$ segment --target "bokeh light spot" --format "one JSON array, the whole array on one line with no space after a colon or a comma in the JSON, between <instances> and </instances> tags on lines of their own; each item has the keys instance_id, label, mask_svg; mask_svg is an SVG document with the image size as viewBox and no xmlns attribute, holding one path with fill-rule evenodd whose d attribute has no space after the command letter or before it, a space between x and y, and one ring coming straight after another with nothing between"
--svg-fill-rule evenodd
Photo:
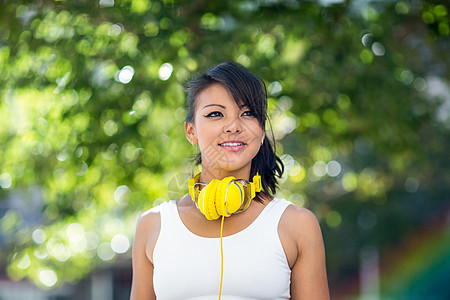
<instances>
[{"instance_id":1,"label":"bokeh light spot","mask_svg":"<svg viewBox=\"0 0 450 300\"><path fill-rule=\"evenodd\" d=\"M50 238L48 242L47 243L47 250L49 254L58 260L58 261L63 262L67 261L71 256L71 253L70 248L66 247L62 241L56 238Z\"/></svg>"},{"instance_id":2,"label":"bokeh light spot","mask_svg":"<svg viewBox=\"0 0 450 300\"><path fill-rule=\"evenodd\" d=\"M323 161L317 161L313 166L312 170L313 170L314 175L318 176L316 177L321 177L325 175L326 173L326 163Z\"/></svg>"},{"instance_id":3,"label":"bokeh light spot","mask_svg":"<svg viewBox=\"0 0 450 300\"><path fill-rule=\"evenodd\" d=\"M418 78L414 79L413 84L416 89L417 90L422 92L426 90L427 86L427 84L426 80L420 77L416 77Z\"/></svg>"},{"instance_id":4,"label":"bokeh light spot","mask_svg":"<svg viewBox=\"0 0 450 300\"><path fill-rule=\"evenodd\" d=\"M10 174L8 173L4 173L0 175L0 187L4 189L7 189L11 187L12 183L12 178Z\"/></svg>"},{"instance_id":5,"label":"bokeh light spot","mask_svg":"<svg viewBox=\"0 0 450 300\"><path fill-rule=\"evenodd\" d=\"M404 186L406 191L410 193L413 193L417 191L420 185L420 183L418 179L413 177L408 177L405 181Z\"/></svg>"},{"instance_id":6,"label":"bokeh light spot","mask_svg":"<svg viewBox=\"0 0 450 300\"><path fill-rule=\"evenodd\" d=\"M213 13L208 12L203 15L200 22L201 23L201 27L207 30L217 30L221 28L225 25L223 19L214 15Z\"/></svg>"},{"instance_id":7,"label":"bokeh light spot","mask_svg":"<svg viewBox=\"0 0 450 300\"><path fill-rule=\"evenodd\" d=\"M268 90L270 95L275 96L279 95L282 91L282 86L280 82L276 81L273 82L269 84Z\"/></svg>"},{"instance_id":8,"label":"bokeh light spot","mask_svg":"<svg viewBox=\"0 0 450 300\"><path fill-rule=\"evenodd\" d=\"M370 64L373 60L373 55L371 51L367 49L365 49L361 51L360 55L360 59L362 63L366 64Z\"/></svg>"},{"instance_id":9,"label":"bokeh light spot","mask_svg":"<svg viewBox=\"0 0 450 300\"><path fill-rule=\"evenodd\" d=\"M164 81L168 80L171 76L173 71L173 66L169 63L163 63L159 69L158 74L158 75L160 79Z\"/></svg>"},{"instance_id":10,"label":"bokeh light spot","mask_svg":"<svg viewBox=\"0 0 450 300\"><path fill-rule=\"evenodd\" d=\"M345 173L342 179L342 187L348 192L350 192L356 190L358 183L357 175L356 174L352 172L347 172L349 173Z\"/></svg>"},{"instance_id":11,"label":"bokeh light spot","mask_svg":"<svg viewBox=\"0 0 450 300\"><path fill-rule=\"evenodd\" d=\"M118 234L113 237L111 241L111 247L114 252L119 253L124 253L128 250L130 246L130 242L128 238L124 235L122 234Z\"/></svg>"},{"instance_id":12,"label":"bokeh light spot","mask_svg":"<svg viewBox=\"0 0 450 300\"><path fill-rule=\"evenodd\" d=\"M47 237L45 231L43 229L37 228L39 229L34 230L32 234L32 238L35 243L37 244L41 244L45 241Z\"/></svg>"},{"instance_id":13,"label":"bokeh light spot","mask_svg":"<svg viewBox=\"0 0 450 300\"><path fill-rule=\"evenodd\" d=\"M30 265L31 263L30 258L28 254L25 254L19 262L18 261L17 267L21 269L27 269Z\"/></svg>"},{"instance_id":14,"label":"bokeh light spot","mask_svg":"<svg viewBox=\"0 0 450 300\"><path fill-rule=\"evenodd\" d=\"M379 56L383 56L385 53L385 49L384 45L378 42L375 42L372 46L371 48L374 55Z\"/></svg>"},{"instance_id":15,"label":"bokeh light spot","mask_svg":"<svg viewBox=\"0 0 450 300\"><path fill-rule=\"evenodd\" d=\"M118 132L118 128L117 123L112 120L108 120L104 125L104 132L109 136L111 136Z\"/></svg>"},{"instance_id":16,"label":"bokeh light spot","mask_svg":"<svg viewBox=\"0 0 450 300\"><path fill-rule=\"evenodd\" d=\"M341 170L341 164L338 162L334 160L328 162L326 166L326 172L329 176L334 177L338 176L340 174Z\"/></svg>"},{"instance_id":17,"label":"bokeh light spot","mask_svg":"<svg viewBox=\"0 0 450 300\"><path fill-rule=\"evenodd\" d=\"M329 211L326 215L326 222L329 227L333 228L337 227L341 224L342 220L341 214L339 212L335 211Z\"/></svg>"},{"instance_id":18,"label":"bokeh light spot","mask_svg":"<svg viewBox=\"0 0 450 300\"><path fill-rule=\"evenodd\" d=\"M128 84L132 79L134 75L134 68L130 66L124 66L120 71L116 72L115 77L114 75L115 80L124 84Z\"/></svg>"},{"instance_id":19,"label":"bokeh light spot","mask_svg":"<svg viewBox=\"0 0 450 300\"><path fill-rule=\"evenodd\" d=\"M108 261L114 258L115 254L115 253L112 249L110 243L106 243L104 242L99 245L97 249L97 254L100 258L101 259L105 261Z\"/></svg>"},{"instance_id":20,"label":"bokeh light spot","mask_svg":"<svg viewBox=\"0 0 450 300\"><path fill-rule=\"evenodd\" d=\"M56 273L51 269L41 269L38 274L38 277L41 283L46 286L48 287L52 287L53 286L57 283L58 279Z\"/></svg>"},{"instance_id":21,"label":"bokeh light spot","mask_svg":"<svg viewBox=\"0 0 450 300\"><path fill-rule=\"evenodd\" d=\"M89 232L86 232L85 237L87 242L86 247L89 250L93 250L97 249L98 246L100 241L99 238L99 236L94 232Z\"/></svg>"},{"instance_id":22,"label":"bokeh light spot","mask_svg":"<svg viewBox=\"0 0 450 300\"><path fill-rule=\"evenodd\" d=\"M72 223L67 227L66 232L67 236L68 236L70 241L74 241L75 242L79 241L83 239L85 235L85 231L82 225L78 223Z\"/></svg>"},{"instance_id":23,"label":"bokeh light spot","mask_svg":"<svg viewBox=\"0 0 450 300\"><path fill-rule=\"evenodd\" d=\"M395 6L395 11L399 14L408 14L410 9L409 4L402 1L399 1Z\"/></svg>"},{"instance_id":24,"label":"bokeh light spot","mask_svg":"<svg viewBox=\"0 0 450 300\"><path fill-rule=\"evenodd\" d=\"M125 185L120 185L122 186L117 187L115 191L114 192L114 198L115 202L119 204L121 203L125 203L129 200L128 199L130 193L130 189Z\"/></svg>"},{"instance_id":25,"label":"bokeh light spot","mask_svg":"<svg viewBox=\"0 0 450 300\"><path fill-rule=\"evenodd\" d=\"M302 181L304 180L306 176L306 172L305 168L298 164L298 166L294 166L291 170L289 174L290 176L290 180L297 183Z\"/></svg>"},{"instance_id":26,"label":"bokeh light spot","mask_svg":"<svg viewBox=\"0 0 450 300\"><path fill-rule=\"evenodd\" d=\"M120 35L120 34L122 30L121 26L117 24L115 24L111 25L108 29L108 35L114 37Z\"/></svg>"},{"instance_id":27,"label":"bokeh light spot","mask_svg":"<svg viewBox=\"0 0 450 300\"><path fill-rule=\"evenodd\" d=\"M361 43L366 47L369 47L372 40L372 34L368 33L366 35L365 33L361 39Z\"/></svg>"},{"instance_id":28,"label":"bokeh light spot","mask_svg":"<svg viewBox=\"0 0 450 300\"><path fill-rule=\"evenodd\" d=\"M423 13L422 16L423 21L428 24L431 24L435 22L435 18L433 14L430 12L427 11Z\"/></svg>"},{"instance_id":29,"label":"bokeh light spot","mask_svg":"<svg viewBox=\"0 0 450 300\"><path fill-rule=\"evenodd\" d=\"M48 253L44 250L46 249L40 248L36 249L33 253L33 256L39 259L44 259L48 258Z\"/></svg>"},{"instance_id":30,"label":"bokeh light spot","mask_svg":"<svg viewBox=\"0 0 450 300\"><path fill-rule=\"evenodd\" d=\"M114 5L114 0L99 0L99 3L100 7L113 7Z\"/></svg>"},{"instance_id":31,"label":"bokeh light spot","mask_svg":"<svg viewBox=\"0 0 450 300\"><path fill-rule=\"evenodd\" d=\"M408 70L403 70L400 74L400 79L403 83L408 85L412 83L414 79L414 76L412 72Z\"/></svg>"}]
</instances>

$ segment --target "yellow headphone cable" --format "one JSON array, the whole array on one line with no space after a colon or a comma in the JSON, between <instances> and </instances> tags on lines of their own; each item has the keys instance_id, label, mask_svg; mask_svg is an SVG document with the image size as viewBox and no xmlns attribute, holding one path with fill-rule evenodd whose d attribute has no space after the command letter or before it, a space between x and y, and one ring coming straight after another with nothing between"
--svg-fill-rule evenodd
<instances>
[{"instance_id":1,"label":"yellow headphone cable","mask_svg":"<svg viewBox=\"0 0 450 300\"><path fill-rule=\"evenodd\" d=\"M223 270L224 266L223 259L223 230L224 220L225 216L223 214L222 216L220 233L220 237L221 255L221 273L220 284L219 295L218 299L220 300L221 299L221 295L223 278Z\"/></svg>"}]
</instances>

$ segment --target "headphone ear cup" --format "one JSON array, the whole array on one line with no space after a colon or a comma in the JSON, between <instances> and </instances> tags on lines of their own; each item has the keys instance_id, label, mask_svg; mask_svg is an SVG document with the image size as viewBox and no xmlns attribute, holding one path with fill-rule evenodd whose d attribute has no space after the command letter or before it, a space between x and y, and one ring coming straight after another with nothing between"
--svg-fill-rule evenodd
<instances>
[{"instance_id":1,"label":"headphone ear cup","mask_svg":"<svg viewBox=\"0 0 450 300\"><path fill-rule=\"evenodd\" d=\"M235 177L229 176L221 180L217 188L216 197L216 209L219 214L225 216L225 217L229 217L230 215L227 211L227 203L229 198L231 198L227 193L228 187L233 179L235 179Z\"/></svg>"},{"instance_id":2,"label":"headphone ear cup","mask_svg":"<svg viewBox=\"0 0 450 300\"><path fill-rule=\"evenodd\" d=\"M239 209L244 201L244 191L242 185L238 182L234 182L234 177L230 176L223 179L220 183L217 189L216 202L216 206L217 212L221 215L228 217Z\"/></svg>"},{"instance_id":3,"label":"headphone ear cup","mask_svg":"<svg viewBox=\"0 0 450 300\"><path fill-rule=\"evenodd\" d=\"M220 217L216 209L216 195L217 187L221 180L213 179L209 184L202 189L199 196L198 205L199 210L203 213L208 220L214 220Z\"/></svg>"},{"instance_id":4,"label":"headphone ear cup","mask_svg":"<svg viewBox=\"0 0 450 300\"><path fill-rule=\"evenodd\" d=\"M243 186L238 182L232 182L228 185L227 192L227 200L226 204L227 210L230 214L232 214L239 210L245 200L245 195Z\"/></svg>"}]
</instances>

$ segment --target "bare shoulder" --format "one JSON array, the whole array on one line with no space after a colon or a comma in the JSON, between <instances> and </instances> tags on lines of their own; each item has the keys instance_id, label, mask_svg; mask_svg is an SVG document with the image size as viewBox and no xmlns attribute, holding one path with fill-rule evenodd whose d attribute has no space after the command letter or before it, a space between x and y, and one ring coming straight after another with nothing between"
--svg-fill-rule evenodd
<instances>
[{"instance_id":1,"label":"bare shoulder","mask_svg":"<svg viewBox=\"0 0 450 300\"><path fill-rule=\"evenodd\" d=\"M313 212L312 213L309 209L293 204L292 204L287 207L282 219L285 223L292 225L315 226L319 223L316 217Z\"/></svg>"},{"instance_id":2,"label":"bare shoulder","mask_svg":"<svg viewBox=\"0 0 450 300\"><path fill-rule=\"evenodd\" d=\"M153 239L156 240L157 236L158 237L161 226L161 218L160 211L159 207L155 207L148 210L141 214L137 222L136 229L135 239L135 243L141 243L143 246Z\"/></svg>"},{"instance_id":3,"label":"bare shoulder","mask_svg":"<svg viewBox=\"0 0 450 300\"><path fill-rule=\"evenodd\" d=\"M159 207L155 207L153 208L148 210L141 214L137 222L137 228L140 229L146 229L151 228L160 223L160 219L161 219Z\"/></svg>"},{"instance_id":4,"label":"bare shoulder","mask_svg":"<svg viewBox=\"0 0 450 300\"><path fill-rule=\"evenodd\" d=\"M304 242L306 238L307 241L315 240L322 240L321 232L319 223L317 217L309 209L292 204L287 207L280 221L280 230L284 231L298 242Z\"/></svg>"},{"instance_id":5,"label":"bare shoulder","mask_svg":"<svg viewBox=\"0 0 450 300\"><path fill-rule=\"evenodd\" d=\"M136 230L135 235L133 246L133 255L135 258L140 255L145 255L152 264L152 256L154 247L159 236L160 231L161 227L161 216L160 212L159 207L155 207L143 213L139 218L137 222Z\"/></svg>"}]
</instances>

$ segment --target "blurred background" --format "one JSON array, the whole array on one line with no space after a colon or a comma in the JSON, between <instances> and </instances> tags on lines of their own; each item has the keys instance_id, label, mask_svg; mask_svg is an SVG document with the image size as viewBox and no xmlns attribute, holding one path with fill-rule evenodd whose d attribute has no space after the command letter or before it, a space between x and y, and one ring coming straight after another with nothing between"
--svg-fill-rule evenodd
<instances>
[{"instance_id":1,"label":"blurred background","mask_svg":"<svg viewBox=\"0 0 450 300\"><path fill-rule=\"evenodd\" d=\"M0 7L0 299L128 299L131 281L131 247L137 218L142 212L168 199L175 199L187 192L186 181L195 169L191 160L196 152L184 138L183 122L186 114L183 83L213 65L226 60L234 60L261 77L268 84L269 114L278 152L287 167L278 196L313 210L321 224L325 242L331 299L450 299L450 74L449 1L332 0L310 1L281 0L233 1L120 0L2 1Z\"/></svg>"}]
</instances>

